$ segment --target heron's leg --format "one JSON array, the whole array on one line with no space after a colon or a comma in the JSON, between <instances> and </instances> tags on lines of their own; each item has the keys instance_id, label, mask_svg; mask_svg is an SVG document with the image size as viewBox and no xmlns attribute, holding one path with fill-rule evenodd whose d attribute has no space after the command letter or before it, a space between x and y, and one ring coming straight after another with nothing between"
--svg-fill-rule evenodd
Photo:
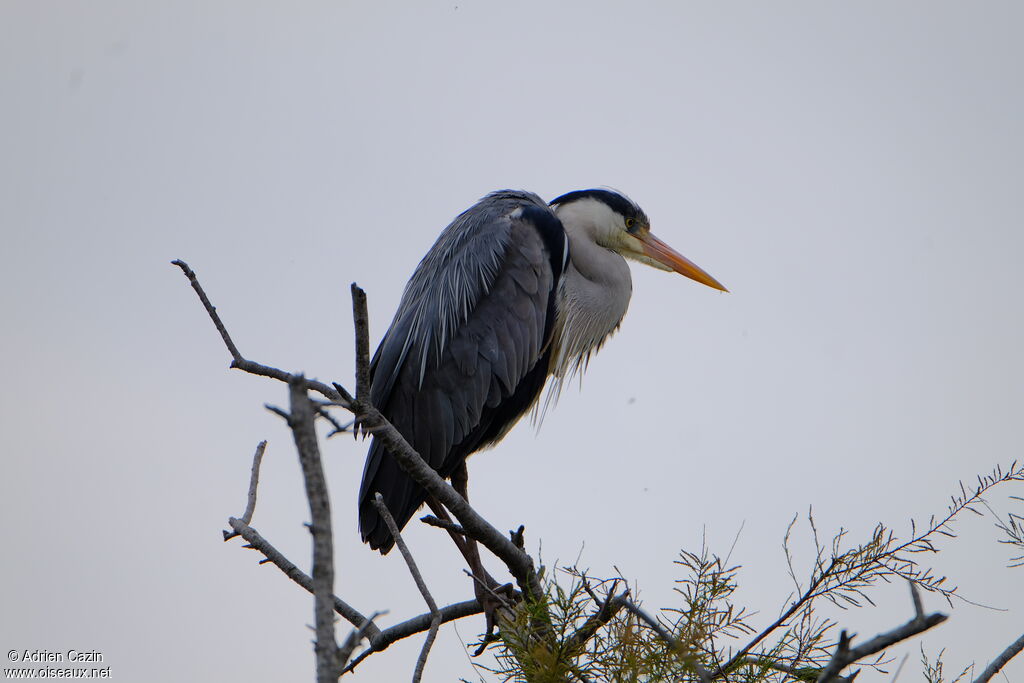
<instances>
[{"instance_id":1,"label":"heron's leg","mask_svg":"<svg viewBox=\"0 0 1024 683\"><path fill-rule=\"evenodd\" d=\"M463 554L472 571L475 597L484 609L485 619L485 633L478 649L474 652L474 656L481 654L488 643L495 639L494 629L497 624L497 613L502 609L509 610L509 600L516 592L511 584L501 585L488 573L483 565L476 540L467 536L465 540L465 550ZM452 487L468 502L468 470L464 460L455 470L451 477Z\"/></svg>"},{"instance_id":2,"label":"heron's leg","mask_svg":"<svg viewBox=\"0 0 1024 683\"><path fill-rule=\"evenodd\" d=\"M487 572L483 565L476 540L466 537L466 551L464 555L471 569L476 577L483 582L488 589L492 589L500 585ZM468 469L464 460L455 470L451 477L452 487L469 503L468 488Z\"/></svg>"},{"instance_id":3,"label":"heron's leg","mask_svg":"<svg viewBox=\"0 0 1024 683\"><path fill-rule=\"evenodd\" d=\"M500 585L489 574L483 566L476 541L451 530L447 530L450 537L456 545L460 553L464 558L472 571L475 585L480 582L490 590ZM447 522L453 522L446 508L433 496L427 495L426 503L436 517Z\"/></svg>"}]
</instances>

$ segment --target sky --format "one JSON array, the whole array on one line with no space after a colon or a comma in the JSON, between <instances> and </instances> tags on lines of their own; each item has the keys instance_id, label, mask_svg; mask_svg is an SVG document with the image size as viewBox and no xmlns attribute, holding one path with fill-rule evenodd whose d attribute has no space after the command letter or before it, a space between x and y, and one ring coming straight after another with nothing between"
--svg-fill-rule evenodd
<instances>
[{"instance_id":1,"label":"sky","mask_svg":"<svg viewBox=\"0 0 1024 683\"><path fill-rule=\"evenodd\" d=\"M741 567L738 598L761 627L771 622L791 592L781 542L790 519L811 509L823 537L844 528L860 542L880 520L905 536L910 522L943 513L958 485L1022 457L1024 237L1024 49L1020 3L572 2L70 2L5 0L0 6L0 185L2 355L0 519L0 650L99 650L115 681L299 680L313 676L312 599L254 553L220 537L228 517L242 513L253 448L269 440L253 526L300 566L309 565L308 509L289 432L263 404L286 404L285 386L227 369L229 356L172 258L194 267L244 355L254 360L351 386L353 346L348 287L355 280L368 292L372 343L384 332L415 265L449 220L492 189L522 187L549 199L574 189L611 185L629 194L651 217L653 231L730 288L723 295L672 274L634 266L634 300L620 331L593 360L579 390L566 391L539 432L524 421L497 448L470 459L471 494L478 509L500 529L525 524L527 543L550 567L575 562L599 577L623 573L651 611L676 604L677 552L707 545ZM923 561L982 607L925 595L926 609L951 612L951 620L894 653L888 676L865 671L860 680L889 680L906 654L899 681L920 680L920 651L944 653L947 675L975 662L979 669L1024 631L1024 590L991 517L970 515ZM366 444L343 436L322 443L334 512L338 594L387 626L425 610L399 556L380 557L359 543L355 502ZM405 535L438 602L456 602L472 595L458 555L443 534L413 522ZM478 617L444 627L427 665L426 681L495 680L474 668L464 646L483 629ZM872 591L873 608L825 612L865 638L895 626L912 615L905 585ZM407 680L422 641L415 637L365 661L351 681ZM995 511L1020 511L1021 484L1000 488L987 499ZM804 522L794 532L797 566L810 566L810 530ZM1013 661L1004 680L1024 679L1024 661Z\"/></svg>"}]
</instances>

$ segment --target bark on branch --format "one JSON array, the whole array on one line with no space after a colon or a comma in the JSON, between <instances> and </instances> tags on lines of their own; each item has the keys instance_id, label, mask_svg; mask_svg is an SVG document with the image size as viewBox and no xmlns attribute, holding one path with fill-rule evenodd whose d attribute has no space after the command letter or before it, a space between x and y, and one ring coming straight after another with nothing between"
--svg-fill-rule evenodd
<instances>
[{"instance_id":1,"label":"bark on branch","mask_svg":"<svg viewBox=\"0 0 1024 683\"><path fill-rule=\"evenodd\" d=\"M846 631L842 631L834 655L827 666L820 673L816 683L828 683L839 680L839 675L844 668L864 658L882 651L898 643L930 629L946 620L947 616L940 613L924 614L918 589L914 583L909 582L915 609L914 617L910 621L887 632L880 634L856 647L851 647L853 635L848 635Z\"/></svg>"},{"instance_id":2,"label":"bark on branch","mask_svg":"<svg viewBox=\"0 0 1024 683\"><path fill-rule=\"evenodd\" d=\"M315 428L316 409L308 396L304 378L297 374L289 383L290 411L288 420L299 456L311 517L310 529L313 540L312 575L316 639L317 675L318 683L329 683L337 679L345 662L339 662L339 649L335 638L333 612L334 578L332 522L328 492L321 461Z\"/></svg>"}]
</instances>

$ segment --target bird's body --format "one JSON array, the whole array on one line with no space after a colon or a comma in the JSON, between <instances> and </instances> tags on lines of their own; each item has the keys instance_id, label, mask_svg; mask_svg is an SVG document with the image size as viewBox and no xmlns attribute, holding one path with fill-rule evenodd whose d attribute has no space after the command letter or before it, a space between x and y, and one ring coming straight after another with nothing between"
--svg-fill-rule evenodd
<instances>
[{"instance_id":1,"label":"bird's body","mask_svg":"<svg viewBox=\"0 0 1024 683\"><path fill-rule=\"evenodd\" d=\"M548 205L531 192L501 191L490 194L451 222L419 265L406 288L398 310L373 359L370 400L442 477L451 477L469 455L498 441L536 403L550 374L555 377L554 393L562 380L584 367L589 357L618 327L628 307L632 288L629 268L622 254L667 270L674 270L716 288L725 289L697 267L650 235L647 217L630 199L609 190L587 190L563 195ZM425 500L425 493L401 469L375 438L368 453L359 497L361 534L371 547L386 553L394 542L372 502L378 491L401 529Z\"/></svg>"}]
</instances>

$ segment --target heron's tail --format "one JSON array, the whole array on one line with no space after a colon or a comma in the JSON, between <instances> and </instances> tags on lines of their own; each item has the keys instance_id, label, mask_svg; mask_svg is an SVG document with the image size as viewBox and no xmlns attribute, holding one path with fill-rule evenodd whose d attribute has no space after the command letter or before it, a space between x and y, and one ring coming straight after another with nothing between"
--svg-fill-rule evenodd
<instances>
[{"instance_id":1,"label":"heron's tail","mask_svg":"<svg viewBox=\"0 0 1024 683\"><path fill-rule=\"evenodd\" d=\"M379 440L374 438L369 449L359 495L359 526L362 540L383 554L387 554L394 545L394 539L374 504L375 494L380 493L386 506L401 531L425 500L425 491L404 473Z\"/></svg>"}]
</instances>

